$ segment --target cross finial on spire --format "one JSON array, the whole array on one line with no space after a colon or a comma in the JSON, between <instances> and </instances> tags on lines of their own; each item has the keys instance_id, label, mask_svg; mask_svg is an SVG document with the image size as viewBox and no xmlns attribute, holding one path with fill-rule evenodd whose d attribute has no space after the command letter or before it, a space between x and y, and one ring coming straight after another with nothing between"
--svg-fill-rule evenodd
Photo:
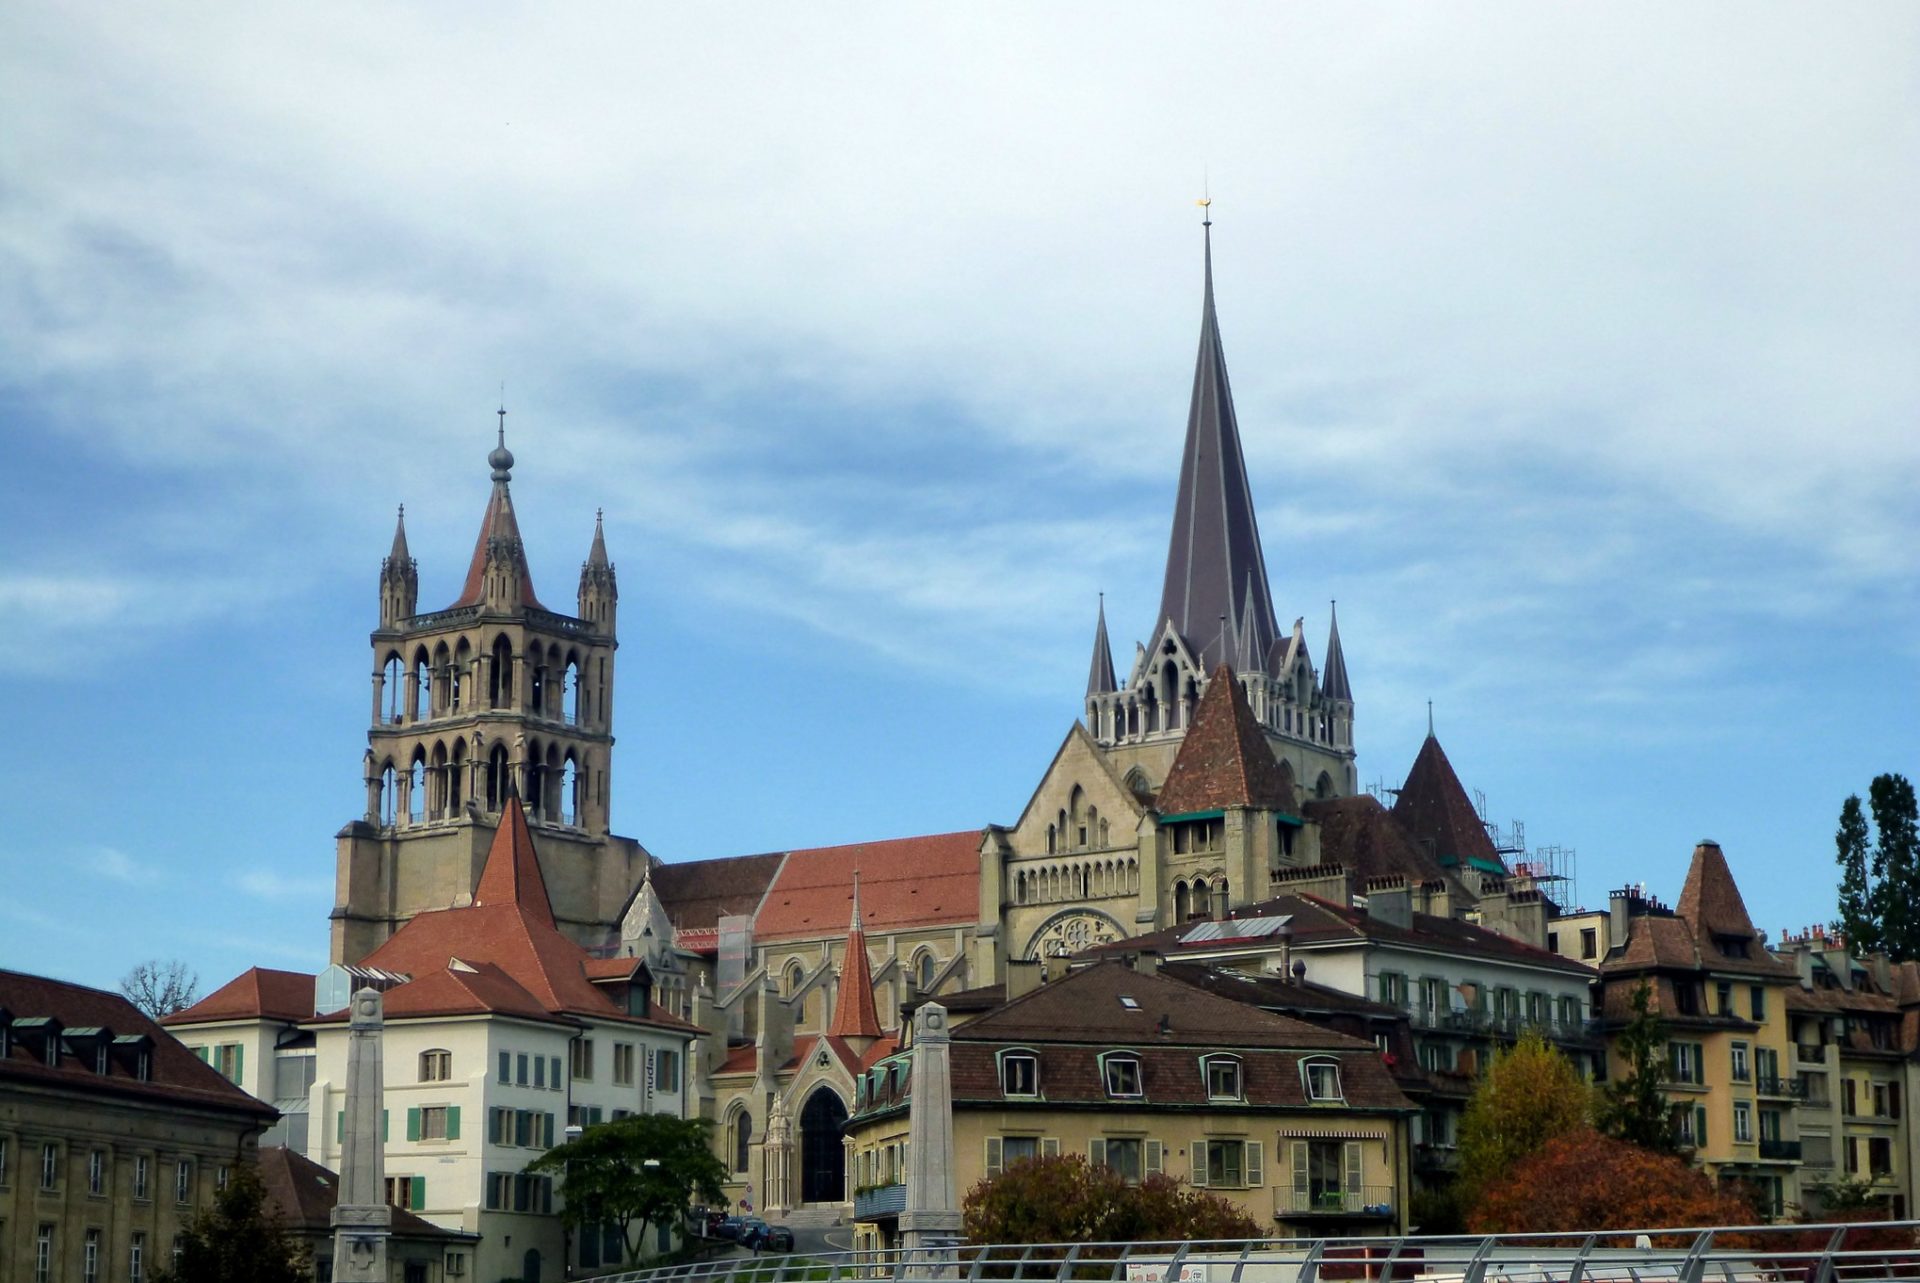
<instances>
[{"instance_id":1,"label":"cross finial on spire","mask_svg":"<svg viewBox=\"0 0 1920 1283\"><path fill-rule=\"evenodd\" d=\"M1427 701L1428 723L1428 734L1430 738L1434 736L1434 724L1433 703L1432 699Z\"/></svg>"}]
</instances>

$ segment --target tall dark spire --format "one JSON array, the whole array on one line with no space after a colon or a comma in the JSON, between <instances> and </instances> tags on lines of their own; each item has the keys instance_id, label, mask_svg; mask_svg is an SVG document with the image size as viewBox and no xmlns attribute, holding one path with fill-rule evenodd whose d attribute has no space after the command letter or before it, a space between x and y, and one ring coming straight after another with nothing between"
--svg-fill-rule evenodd
<instances>
[{"instance_id":1,"label":"tall dark spire","mask_svg":"<svg viewBox=\"0 0 1920 1283\"><path fill-rule=\"evenodd\" d=\"M1330 603L1330 630L1321 677L1322 695L1329 700L1343 700L1351 702L1353 698L1339 634L1337 620L1337 603Z\"/></svg>"},{"instance_id":2,"label":"tall dark spire","mask_svg":"<svg viewBox=\"0 0 1920 1283\"><path fill-rule=\"evenodd\" d=\"M491 561L499 560L510 573L520 603L544 610L535 594L510 494L510 481L515 458L504 442L504 420L506 413L503 407L500 411L496 448L486 456L493 485L460 597L451 606L455 608L478 604L486 594L487 569Z\"/></svg>"},{"instance_id":3,"label":"tall dark spire","mask_svg":"<svg viewBox=\"0 0 1920 1283\"><path fill-rule=\"evenodd\" d=\"M1104 616L1104 594L1101 596L1087 688L1087 695L1107 694L1117 690L1106 622Z\"/></svg>"},{"instance_id":4,"label":"tall dark spire","mask_svg":"<svg viewBox=\"0 0 1920 1283\"><path fill-rule=\"evenodd\" d=\"M390 559L397 566L410 560L410 556L404 522L404 505L400 505L398 512L396 529L390 553Z\"/></svg>"},{"instance_id":5,"label":"tall dark spire","mask_svg":"<svg viewBox=\"0 0 1920 1283\"><path fill-rule=\"evenodd\" d=\"M1243 585L1254 616L1250 630L1256 638L1273 639L1278 633L1217 322L1212 275L1210 219L1204 224L1206 241L1203 315L1190 408L1158 625L1169 619L1196 650L1204 670L1235 659L1231 653L1242 630ZM1219 621L1224 615L1229 625L1222 631Z\"/></svg>"}]
</instances>

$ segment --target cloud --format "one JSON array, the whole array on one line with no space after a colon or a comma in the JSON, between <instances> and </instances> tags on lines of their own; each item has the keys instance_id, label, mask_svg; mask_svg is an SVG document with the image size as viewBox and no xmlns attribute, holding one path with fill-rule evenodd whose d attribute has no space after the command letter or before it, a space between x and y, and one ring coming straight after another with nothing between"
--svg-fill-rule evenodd
<instances>
[{"instance_id":1,"label":"cloud","mask_svg":"<svg viewBox=\"0 0 1920 1283\"><path fill-rule=\"evenodd\" d=\"M101 846L82 851L80 859L94 875L132 886L150 885L162 879L162 871L143 861L138 861L118 849Z\"/></svg>"},{"instance_id":2,"label":"cloud","mask_svg":"<svg viewBox=\"0 0 1920 1283\"><path fill-rule=\"evenodd\" d=\"M259 899L274 900L318 899L332 896L334 889L332 879L323 877L292 877L266 870L253 869L240 874L235 883L245 894Z\"/></svg>"}]
</instances>

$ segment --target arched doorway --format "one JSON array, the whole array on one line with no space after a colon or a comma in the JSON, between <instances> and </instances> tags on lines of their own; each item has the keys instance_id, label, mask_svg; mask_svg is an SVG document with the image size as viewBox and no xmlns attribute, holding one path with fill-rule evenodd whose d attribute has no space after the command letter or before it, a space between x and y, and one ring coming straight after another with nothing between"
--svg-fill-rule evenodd
<instances>
[{"instance_id":1,"label":"arched doorway","mask_svg":"<svg viewBox=\"0 0 1920 1283\"><path fill-rule=\"evenodd\" d=\"M523 1256L522 1283L541 1283L542 1258L540 1252L536 1249L528 1249Z\"/></svg>"},{"instance_id":2,"label":"arched doorway","mask_svg":"<svg viewBox=\"0 0 1920 1283\"><path fill-rule=\"evenodd\" d=\"M811 1095L803 1108L800 1119L802 1138L801 1153L802 1181L801 1200L806 1203L841 1202L846 1199L844 1129L848 1115L844 1104L835 1092L823 1086Z\"/></svg>"}]
</instances>

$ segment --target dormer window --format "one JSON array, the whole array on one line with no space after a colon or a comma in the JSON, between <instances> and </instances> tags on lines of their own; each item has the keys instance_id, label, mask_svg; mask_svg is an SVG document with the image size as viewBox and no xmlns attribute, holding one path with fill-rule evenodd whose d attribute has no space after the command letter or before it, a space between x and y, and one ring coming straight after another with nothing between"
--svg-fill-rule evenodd
<instances>
[{"instance_id":1,"label":"dormer window","mask_svg":"<svg viewBox=\"0 0 1920 1283\"><path fill-rule=\"evenodd\" d=\"M1226 1056L1214 1056L1206 1058L1204 1065L1208 1097L1215 1100L1239 1100L1243 1093L1242 1065L1237 1058Z\"/></svg>"},{"instance_id":2,"label":"dormer window","mask_svg":"<svg viewBox=\"0 0 1920 1283\"><path fill-rule=\"evenodd\" d=\"M1004 1095L1030 1097L1037 1095L1037 1076L1038 1060L1035 1054L1024 1052L1008 1052L1001 1055L1001 1082Z\"/></svg>"},{"instance_id":3,"label":"dormer window","mask_svg":"<svg viewBox=\"0 0 1920 1283\"><path fill-rule=\"evenodd\" d=\"M1343 1102L1344 1098L1341 1087L1338 1062L1333 1060L1313 1060L1302 1064L1302 1074L1308 1100L1315 1103L1334 1103Z\"/></svg>"},{"instance_id":4,"label":"dormer window","mask_svg":"<svg viewBox=\"0 0 1920 1283\"><path fill-rule=\"evenodd\" d=\"M1131 1055L1109 1055L1101 1058L1102 1072L1106 1092L1110 1097L1125 1098L1136 1098L1142 1095L1141 1065L1138 1057Z\"/></svg>"}]
</instances>

